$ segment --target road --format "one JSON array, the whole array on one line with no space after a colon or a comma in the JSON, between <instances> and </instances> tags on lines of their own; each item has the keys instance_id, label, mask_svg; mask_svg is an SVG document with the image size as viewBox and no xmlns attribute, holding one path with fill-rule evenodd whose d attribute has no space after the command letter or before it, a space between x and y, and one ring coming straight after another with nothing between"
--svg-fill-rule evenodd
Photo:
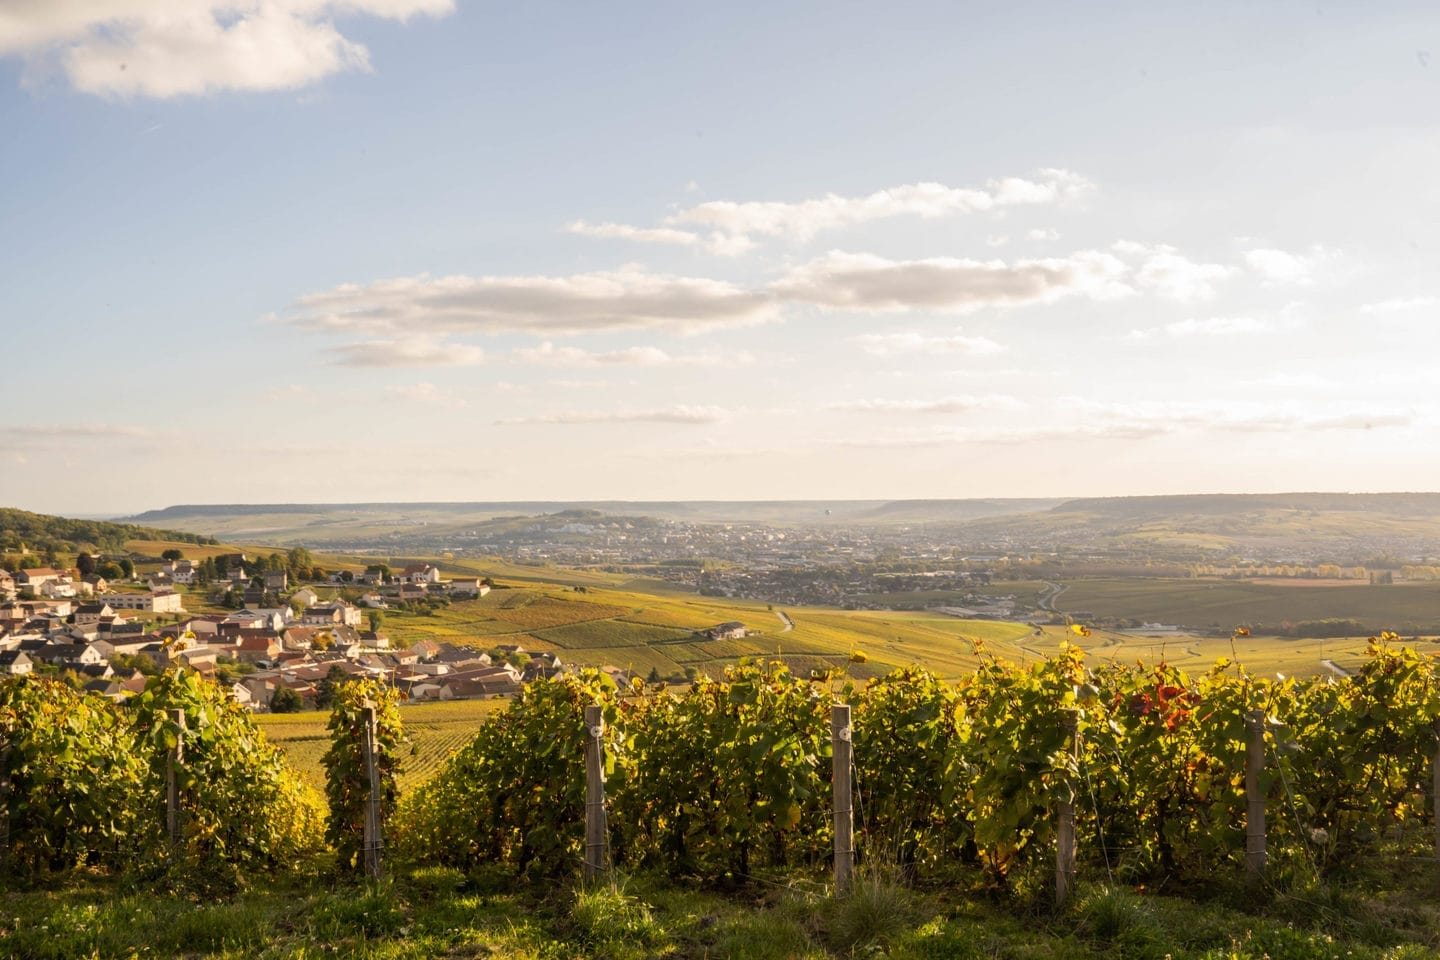
<instances>
[{"instance_id":1,"label":"road","mask_svg":"<svg viewBox=\"0 0 1440 960\"><path fill-rule=\"evenodd\" d=\"M784 625L781 631L781 633L790 631L794 625L790 617L784 611L776 611L777 617L781 620Z\"/></svg>"},{"instance_id":2,"label":"road","mask_svg":"<svg viewBox=\"0 0 1440 960\"><path fill-rule=\"evenodd\" d=\"M1045 582L1045 587L1047 592L1039 598L1038 605L1040 609L1053 613L1057 612L1053 605L1054 600L1060 596L1068 587L1069 585L1049 582Z\"/></svg>"}]
</instances>

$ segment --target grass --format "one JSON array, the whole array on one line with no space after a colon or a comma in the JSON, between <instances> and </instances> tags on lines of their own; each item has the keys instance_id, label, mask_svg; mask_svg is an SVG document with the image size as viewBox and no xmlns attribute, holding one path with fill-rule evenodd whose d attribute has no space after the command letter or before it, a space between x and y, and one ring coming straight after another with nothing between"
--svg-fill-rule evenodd
<instances>
[{"instance_id":1,"label":"grass","mask_svg":"<svg viewBox=\"0 0 1440 960\"><path fill-rule=\"evenodd\" d=\"M833 901L815 877L777 878L721 893L644 875L584 888L565 882L530 887L489 866L467 874L454 869L392 864L388 879L371 885L333 879L319 861L285 877L270 878L231 898L204 898L130 887L126 882L82 872L54 885L34 890L0 889L0 954L20 960L186 957L195 960L307 960L320 957L396 960L492 958L496 960L639 960L652 957L769 960L889 957L899 960L1122 960L1170 956L1174 960L1420 960L1440 950L1440 912L1433 895L1402 897L1398 892L1335 899L1336 908L1314 917L1277 898L1196 901L1107 888L1079 889L1074 907L1056 914L1043 902L968 893L959 886L915 891L891 881L863 882L850 897Z\"/></svg>"}]
</instances>

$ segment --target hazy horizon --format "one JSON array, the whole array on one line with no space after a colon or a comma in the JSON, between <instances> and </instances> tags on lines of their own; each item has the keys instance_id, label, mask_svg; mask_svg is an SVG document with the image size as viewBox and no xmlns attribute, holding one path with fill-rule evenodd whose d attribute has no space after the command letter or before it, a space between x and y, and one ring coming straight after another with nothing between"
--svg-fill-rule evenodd
<instances>
[{"instance_id":1,"label":"hazy horizon","mask_svg":"<svg viewBox=\"0 0 1440 960\"><path fill-rule=\"evenodd\" d=\"M103 4L17 4L0 13L0 109L10 133L0 169L0 327L10 389L0 436L0 504L61 515L124 516L184 503L978 499L1428 489L1440 475L1440 426L1427 363L1440 333L1440 10L1407 4L1077 8L1066 4L860 4L584 7L549 2L507 8L457 0L195 0L180 17L166 0L113 0Z\"/></svg>"}]
</instances>

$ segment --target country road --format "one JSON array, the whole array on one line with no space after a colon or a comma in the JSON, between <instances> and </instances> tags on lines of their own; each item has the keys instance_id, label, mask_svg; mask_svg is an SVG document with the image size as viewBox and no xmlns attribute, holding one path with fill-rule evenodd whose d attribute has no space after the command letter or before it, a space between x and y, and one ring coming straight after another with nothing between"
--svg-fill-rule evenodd
<instances>
[{"instance_id":1,"label":"country road","mask_svg":"<svg viewBox=\"0 0 1440 960\"><path fill-rule=\"evenodd\" d=\"M1321 665L1329 669L1334 675L1343 678L1347 678L1351 676L1350 672L1344 668L1336 664L1333 660L1327 659L1321 659Z\"/></svg>"},{"instance_id":2,"label":"country road","mask_svg":"<svg viewBox=\"0 0 1440 960\"><path fill-rule=\"evenodd\" d=\"M1060 596L1068 588L1068 584L1045 582L1047 592L1039 598L1038 605L1040 609L1053 613L1057 612L1053 605L1054 600Z\"/></svg>"},{"instance_id":3,"label":"country road","mask_svg":"<svg viewBox=\"0 0 1440 960\"><path fill-rule=\"evenodd\" d=\"M794 625L790 617L784 611L776 611L777 617L781 620L784 625L780 632L783 633L792 630Z\"/></svg>"}]
</instances>

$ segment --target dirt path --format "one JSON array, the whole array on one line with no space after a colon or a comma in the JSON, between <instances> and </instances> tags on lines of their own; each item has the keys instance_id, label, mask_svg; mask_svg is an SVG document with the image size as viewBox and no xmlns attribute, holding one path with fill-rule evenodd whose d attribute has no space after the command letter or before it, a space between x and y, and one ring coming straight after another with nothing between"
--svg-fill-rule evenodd
<instances>
[{"instance_id":1,"label":"dirt path","mask_svg":"<svg viewBox=\"0 0 1440 960\"><path fill-rule=\"evenodd\" d=\"M793 629L794 624L790 617L784 611L776 611L777 617L781 620L784 625L780 633L787 632Z\"/></svg>"}]
</instances>

